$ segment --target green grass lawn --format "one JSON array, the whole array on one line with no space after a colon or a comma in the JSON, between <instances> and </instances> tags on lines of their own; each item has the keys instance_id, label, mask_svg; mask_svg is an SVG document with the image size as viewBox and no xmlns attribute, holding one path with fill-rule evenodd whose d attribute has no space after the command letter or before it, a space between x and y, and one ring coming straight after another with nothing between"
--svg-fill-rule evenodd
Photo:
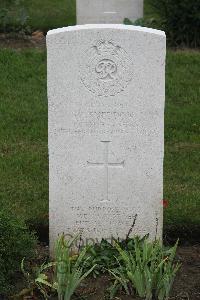
<instances>
[{"instance_id":1,"label":"green grass lawn","mask_svg":"<svg viewBox=\"0 0 200 300\"><path fill-rule=\"evenodd\" d=\"M16 214L21 216L30 221L37 221L45 222L49 220L43 216L48 213L48 171L47 138L47 107L46 84L46 57L45 53L35 51L21 52L17 52L6 50L4 51L0 50L0 99L0 120L1 120L0 133L0 205L9 207Z\"/></svg>"},{"instance_id":2,"label":"green grass lawn","mask_svg":"<svg viewBox=\"0 0 200 300\"><path fill-rule=\"evenodd\" d=\"M199 75L200 65L200 52L168 52L166 74L166 101L165 124L165 153L164 176L164 195L169 200L170 204L165 213L165 224L170 225L192 227L192 225L200 225L200 79Z\"/></svg>"},{"instance_id":3,"label":"green grass lawn","mask_svg":"<svg viewBox=\"0 0 200 300\"><path fill-rule=\"evenodd\" d=\"M29 16L30 14L30 19L29 24L30 24L32 28L46 30L54 28L63 27L70 25L75 25L76 23L76 1L74 0L34 0L32 1L26 1L26 5L25 6L27 9Z\"/></svg>"},{"instance_id":4,"label":"green grass lawn","mask_svg":"<svg viewBox=\"0 0 200 300\"><path fill-rule=\"evenodd\" d=\"M0 50L0 118L1 122L0 133L0 205L25 219L30 223L39 224L46 224L48 220L48 168L47 133L47 106L46 83L46 51L29 50L23 51ZM191 228L195 225L200 225L200 174L199 170L200 152L200 80L199 76L200 64L200 52L176 52L168 51L167 62L165 134L164 196L169 200L169 206L165 211L165 226L174 225L178 228L184 226Z\"/></svg>"}]
</instances>

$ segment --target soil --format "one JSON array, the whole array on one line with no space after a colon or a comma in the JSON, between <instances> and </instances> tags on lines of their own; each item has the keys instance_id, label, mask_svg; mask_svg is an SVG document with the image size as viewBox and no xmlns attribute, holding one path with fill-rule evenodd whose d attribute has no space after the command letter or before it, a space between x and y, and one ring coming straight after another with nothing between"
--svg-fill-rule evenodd
<instances>
[{"instance_id":1,"label":"soil","mask_svg":"<svg viewBox=\"0 0 200 300\"><path fill-rule=\"evenodd\" d=\"M169 299L191 300L199 300L200 298L200 245L195 245L197 246L180 247L178 250L178 257L182 264L182 266L175 280L171 298Z\"/></svg>"},{"instance_id":2,"label":"soil","mask_svg":"<svg viewBox=\"0 0 200 300\"><path fill-rule=\"evenodd\" d=\"M33 35L28 35L12 33L0 33L0 48L9 48L17 50L32 48L43 49L46 47L46 40L45 33L44 33L40 31L36 31L31 34Z\"/></svg>"}]
</instances>

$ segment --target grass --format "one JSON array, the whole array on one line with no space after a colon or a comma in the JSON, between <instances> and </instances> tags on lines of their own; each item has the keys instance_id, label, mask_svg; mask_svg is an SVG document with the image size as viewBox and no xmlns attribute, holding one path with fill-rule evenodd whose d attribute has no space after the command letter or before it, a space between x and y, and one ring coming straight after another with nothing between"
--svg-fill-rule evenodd
<instances>
[{"instance_id":1,"label":"grass","mask_svg":"<svg viewBox=\"0 0 200 300\"><path fill-rule=\"evenodd\" d=\"M176 226L180 225L184 226L200 225L200 174L199 170L200 154L200 81L199 75L200 65L200 52L189 52L185 51L173 52L168 53L166 76L166 95L165 134L165 154L164 191L165 197L169 199L170 203L169 207L166 211L165 218L165 223Z\"/></svg>"},{"instance_id":2,"label":"grass","mask_svg":"<svg viewBox=\"0 0 200 300\"><path fill-rule=\"evenodd\" d=\"M29 16L30 14L30 19L29 23L32 28L37 29L41 29L46 31L49 29L67 26L70 25L75 25L76 23L76 17L75 0L45 0L41 1L39 0L36 0L32 1L26 1L25 8L26 6Z\"/></svg>"},{"instance_id":3,"label":"grass","mask_svg":"<svg viewBox=\"0 0 200 300\"><path fill-rule=\"evenodd\" d=\"M9 209L32 224L47 224L48 220L48 161L47 138L47 106L46 83L46 55L45 51L30 50L22 51L0 50L0 73L1 89L0 114L1 123L0 130L0 206ZM164 221L166 226L174 226L179 229L184 226L191 228L196 225L200 225L200 174L199 170L200 152L200 81L199 77L200 61L200 52L181 51L177 52L168 51L167 59L165 131L164 195L169 201L169 206L165 211Z\"/></svg>"},{"instance_id":4,"label":"grass","mask_svg":"<svg viewBox=\"0 0 200 300\"><path fill-rule=\"evenodd\" d=\"M0 205L11 209L11 211L31 222L37 220L45 220L44 215L48 213L48 178L47 133L47 107L46 84L46 54L35 51L23 52L17 52L4 50L0 52L0 75L1 89L0 114L1 123L0 130Z\"/></svg>"}]
</instances>

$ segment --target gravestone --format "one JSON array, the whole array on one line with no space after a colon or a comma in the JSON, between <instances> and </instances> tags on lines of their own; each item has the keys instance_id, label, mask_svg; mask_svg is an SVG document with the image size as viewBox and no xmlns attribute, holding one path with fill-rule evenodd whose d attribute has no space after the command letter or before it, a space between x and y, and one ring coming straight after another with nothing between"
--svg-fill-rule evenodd
<instances>
[{"instance_id":1,"label":"gravestone","mask_svg":"<svg viewBox=\"0 0 200 300\"><path fill-rule=\"evenodd\" d=\"M108 23L113 24L123 24L125 18L129 18L132 22L136 20L143 17L143 0L76 0L76 6L77 24L104 24Z\"/></svg>"},{"instance_id":2,"label":"gravestone","mask_svg":"<svg viewBox=\"0 0 200 300\"><path fill-rule=\"evenodd\" d=\"M89 241L100 242L102 238L108 239L117 238L123 239L129 236L150 234L151 239L162 237L163 212L162 208L163 190L164 120L165 78L165 36L164 32L147 28L121 25L84 25L53 30L49 31L47 37L48 63L49 140L49 153L50 241L52 246L58 235L63 232L69 236L79 232L85 244Z\"/></svg>"}]
</instances>

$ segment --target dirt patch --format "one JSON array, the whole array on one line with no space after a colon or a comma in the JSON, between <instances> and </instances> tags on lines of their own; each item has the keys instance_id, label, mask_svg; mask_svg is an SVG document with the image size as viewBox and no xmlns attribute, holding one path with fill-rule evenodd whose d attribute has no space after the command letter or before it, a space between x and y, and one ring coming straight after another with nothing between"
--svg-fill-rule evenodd
<instances>
[{"instance_id":1,"label":"dirt patch","mask_svg":"<svg viewBox=\"0 0 200 300\"><path fill-rule=\"evenodd\" d=\"M179 245L182 246L200 245L200 225L187 224L183 225L179 224L181 225L164 225L163 233L164 243L164 244L169 245L174 245L179 238Z\"/></svg>"},{"instance_id":2,"label":"dirt patch","mask_svg":"<svg viewBox=\"0 0 200 300\"><path fill-rule=\"evenodd\" d=\"M40 31L36 31L31 34L33 35L27 35L11 33L9 34L0 33L0 48L9 48L18 50L31 48L44 49L45 49L46 45L46 38L44 33Z\"/></svg>"},{"instance_id":3,"label":"dirt patch","mask_svg":"<svg viewBox=\"0 0 200 300\"><path fill-rule=\"evenodd\" d=\"M196 300L200 299L200 245L195 245L197 246L187 247L180 247L178 250L178 257L182 264L182 266L175 280L171 299L188 300Z\"/></svg>"}]
</instances>

